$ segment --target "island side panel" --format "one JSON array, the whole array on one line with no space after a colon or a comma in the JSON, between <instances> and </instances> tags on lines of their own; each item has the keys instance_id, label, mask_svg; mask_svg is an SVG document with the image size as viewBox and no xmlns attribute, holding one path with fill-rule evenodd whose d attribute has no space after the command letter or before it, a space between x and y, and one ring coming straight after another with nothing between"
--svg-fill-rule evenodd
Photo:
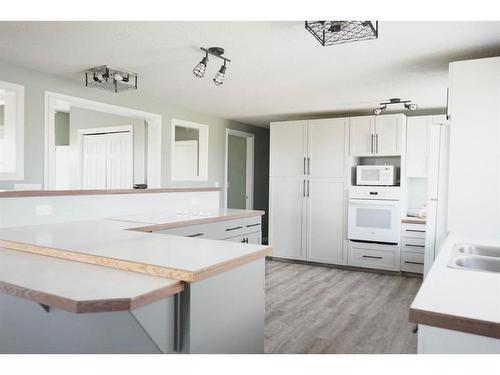
<instances>
[{"instance_id":1,"label":"island side panel","mask_svg":"<svg viewBox=\"0 0 500 375\"><path fill-rule=\"evenodd\" d=\"M200 281L187 285L181 296L182 353L206 353L210 354L219 353L264 353L265 295L265 258L256 261Z\"/></svg>"},{"instance_id":2,"label":"island side panel","mask_svg":"<svg viewBox=\"0 0 500 375\"><path fill-rule=\"evenodd\" d=\"M174 295L133 311L76 314L52 308L47 312L38 303L0 293L0 353L47 354L140 354L171 353L174 349Z\"/></svg>"}]
</instances>

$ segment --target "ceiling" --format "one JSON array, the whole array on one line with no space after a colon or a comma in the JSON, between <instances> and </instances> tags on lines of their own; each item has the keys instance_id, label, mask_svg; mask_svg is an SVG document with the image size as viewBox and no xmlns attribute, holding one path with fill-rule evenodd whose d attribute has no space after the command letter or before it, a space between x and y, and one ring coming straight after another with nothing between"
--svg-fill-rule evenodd
<instances>
[{"instance_id":1,"label":"ceiling","mask_svg":"<svg viewBox=\"0 0 500 375\"><path fill-rule=\"evenodd\" d=\"M422 109L445 108L449 61L500 55L500 22L379 22L379 39L334 46L323 47L305 30L303 21L247 22L166 22L0 22L0 59L47 73L82 82L81 72L91 67L105 64L124 68L138 73L140 89L134 94L141 96L141 101L150 99L264 127L273 120L332 114L361 113L372 109L381 101L394 97L413 100ZM200 46L221 46L232 61L228 66L225 84L217 88L211 80L220 66L220 62L211 57L204 79L194 78L192 70L202 57Z\"/></svg>"}]
</instances>

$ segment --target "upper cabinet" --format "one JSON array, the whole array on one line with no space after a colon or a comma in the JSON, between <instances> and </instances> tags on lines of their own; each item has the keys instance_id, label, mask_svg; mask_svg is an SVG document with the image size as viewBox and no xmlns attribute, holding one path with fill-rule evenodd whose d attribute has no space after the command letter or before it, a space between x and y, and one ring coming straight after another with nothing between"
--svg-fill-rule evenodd
<instances>
[{"instance_id":1,"label":"upper cabinet","mask_svg":"<svg viewBox=\"0 0 500 375\"><path fill-rule=\"evenodd\" d=\"M430 140L430 129L433 124L438 124L443 123L447 120L445 115L438 115L434 116L422 116L408 117L407 122L406 153L406 177L412 178L417 177L424 178L428 176L428 163Z\"/></svg>"},{"instance_id":2,"label":"upper cabinet","mask_svg":"<svg viewBox=\"0 0 500 375\"><path fill-rule=\"evenodd\" d=\"M387 115L371 116L354 117L350 119L350 156L397 156L401 155L401 145L403 136L403 132L406 116L401 114L391 114Z\"/></svg>"},{"instance_id":3,"label":"upper cabinet","mask_svg":"<svg viewBox=\"0 0 500 375\"><path fill-rule=\"evenodd\" d=\"M338 118L334 119L324 119L304 121L271 122L270 135L270 176L305 176L323 178L341 178L345 176L346 137L349 120L345 118Z\"/></svg>"}]
</instances>

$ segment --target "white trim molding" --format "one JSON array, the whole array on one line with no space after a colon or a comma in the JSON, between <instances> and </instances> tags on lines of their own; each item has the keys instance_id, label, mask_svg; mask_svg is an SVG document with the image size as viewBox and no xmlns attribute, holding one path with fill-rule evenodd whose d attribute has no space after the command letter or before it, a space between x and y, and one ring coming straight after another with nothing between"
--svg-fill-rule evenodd
<instances>
[{"instance_id":1,"label":"white trim molding","mask_svg":"<svg viewBox=\"0 0 500 375\"><path fill-rule=\"evenodd\" d=\"M147 180L148 188L157 188L161 187L161 137L162 115L133 109L66 95L45 91L45 142L44 165L44 190L50 190L55 189L55 111L63 109L67 110L72 107L76 107L99 112L140 119L146 121L148 125L148 144L147 167Z\"/></svg>"},{"instance_id":2,"label":"white trim molding","mask_svg":"<svg viewBox=\"0 0 500 375\"><path fill-rule=\"evenodd\" d=\"M3 151L10 154L7 158L4 154L0 156L8 161L5 172L0 171L0 181L17 181L24 180L24 86L22 85L0 81L0 87L5 93L4 124L2 133L6 140L10 140L10 145L5 142L4 147L11 148ZM14 110L6 107L14 105ZM12 154L14 154L15 159L12 159Z\"/></svg>"},{"instance_id":3,"label":"white trim molding","mask_svg":"<svg viewBox=\"0 0 500 375\"><path fill-rule=\"evenodd\" d=\"M208 181L208 161L209 139L209 127L208 125L191 122L174 118L171 122L171 166L170 171L171 177L171 181ZM173 174L175 159L175 127L180 127L196 129L199 131L199 142L198 165L198 175L188 179L186 178L176 178Z\"/></svg>"},{"instance_id":4,"label":"white trim molding","mask_svg":"<svg viewBox=\"0 0 500 375\"><path fill-rule=\"evenodd\" d=\"M246 138L246 153L247 151L246 160L246 209L254 209L254 161L255 135L251 133L230 129L226 129L225 142L224 176L223 191L224 189L224 208L227 208L228 184L228 156L229 158L228 149L229 135L230 135Z\"/></svg>"}]
</instances>

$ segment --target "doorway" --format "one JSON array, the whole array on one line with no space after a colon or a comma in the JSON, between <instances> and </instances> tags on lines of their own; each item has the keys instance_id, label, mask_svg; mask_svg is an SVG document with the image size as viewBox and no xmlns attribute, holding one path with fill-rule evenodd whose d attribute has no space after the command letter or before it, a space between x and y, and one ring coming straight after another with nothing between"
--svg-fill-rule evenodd
<instances>
[{"instance_id":1,"label":"doorway","mask_svg":"<svg viewBox=\"0 0 500 375\"><path fill-rule=\"evenodd\" d=\"M225 176L225 207L237 209L253 209L254 175L254 146L255 138L254 134L234 130L230 129L226 129Z\"/></svg>"}]
</instances>

